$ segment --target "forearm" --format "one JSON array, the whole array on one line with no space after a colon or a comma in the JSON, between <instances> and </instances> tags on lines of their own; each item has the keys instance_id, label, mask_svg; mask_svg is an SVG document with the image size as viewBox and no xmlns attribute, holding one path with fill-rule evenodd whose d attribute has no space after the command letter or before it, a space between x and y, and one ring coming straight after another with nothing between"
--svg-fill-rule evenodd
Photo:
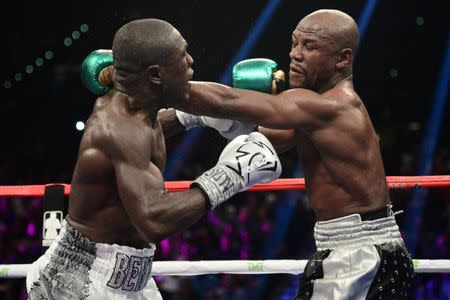
<instances>
[{"instance_id":1,"label":"forearm","mask_svg":"<svg viewBox=\"0 0 450 300\"><path fill-rule=\"evenodd\" d=\"M190 101L185 110L196 115L204 115L219 118L231 118L237 115L235 105L231 102L239 97L239 93L238 90L221 84L210 82L191 82Z\"/></svg>"},{"instance_id":2,"label":"forearm","mask_svg":"<svg viewBox=\"0 0 450 300\"><path fill-rule=\"evenodd\" d=\"M265 136L256 132L246 135L241 135L230 142L223 150L216 165L202 174L194 180L189 191L176 193L168 193L164 187L161 174L149 174L146 170L124 163L116 163L116 169L118 173L118 184L121 197L128 214L133 221L134 225L148 241L158 241L177 231L182 230L199 220L209 209L213 209L229 199L235 194L245 190L256 183L261 182L268 182L279 177L282 168L275 150ZM241 165L249 167L241 169Z\"/></svg>"},{"instance_id":3,"label":"forearm","mask_svg":"<svg viewBox=\"0 0 450 300\"><path fill-rule=\"evenodd\" d=\"M175 109L162 109L164 110L160 110L157 117L162 127L164 135L166 139L183 132L186 130L179 121L176 115Z\"/></svg>"},{"instance_id":4,"label":"forearm","mask_svg":"<svg viewBox=\"0 0 450 300\"><path fill-rule=\"evenodd\" d=\"M233 88L220 84L209 82L191 82L190 101L186 108L191 114L199 114L217 118L226 118L252 124L260 124L271 128L275 128L279 127L277 119L281 119L273 112L279 112L282 107L276 108L280 99L276 96L255 91Z\"/></svg>"},{"instance_id":5,"label":"forearm","mask_svg":"<svg viewBox=\"0 0 450 300\"><path fill-rule=\"evenodd\" d=\"M245 112L240 120L239 107L243 103L237 103L240 98L245 98L246 102L266 98L267 95L275 95L280 93L285 90L285 73L281 70L277 70L277 63L270 59L261 58L242 60L233 66L232 77L231 75L233 88L220 84L209 82L199 82L191 81L191 101L194 107L193 114L197 113L201 111L203 115L222 118L229 118L251 123L255 120ZM251 107L259 102L254 102L249 104ZM232 104L225 107L223 107L227 104Z\"/></svg>"},{"instance_id":6,"label":"forearm","mask_svg":"<svg viewBox=\"0 0 450 300\"><path fill-rule=\"evenodd\" d=\"M162 194L159 199L155 200L146 199L147 205L145 212L142 216L145 220L141 220L139 228L142 231L149 241L156 242L166 238L175 233L183 230L195 223L208 212L208 206L203 193L197 188L193 188L185 192L167 192Z\"/></svg>"}]
</instances>

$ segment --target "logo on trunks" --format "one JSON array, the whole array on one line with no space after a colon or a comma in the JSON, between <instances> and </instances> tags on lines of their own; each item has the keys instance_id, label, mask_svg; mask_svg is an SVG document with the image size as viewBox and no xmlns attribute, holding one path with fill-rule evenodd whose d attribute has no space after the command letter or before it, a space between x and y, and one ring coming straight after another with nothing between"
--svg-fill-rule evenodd
<instances>
[{"instance_id":1,"label":"logo on trunks","mask_svg":"<svg viewBox=\"0 0 450 300\"><path fill-rule=\"evenodd\" d=\"M62 211L45 211L44 213L43 226L43 240L42 245L45 247L50 246L50 245L54 239L58 236L59 231L62 227L63 214Z\"/></svg>"},{"instance_id":2,"label":"logo on trunks","mask_svg":"<svg viewBox=\"0 0 450 300\"><path fill-rule=\"evenodd\" d=\"M125 291L129 292L142 290L148 282L150 276L151 268L153 257L144 257L136 256L118 252L116 255L116 260L113 272L107 284L108 287Z\"/></svg>"}]
</instances>

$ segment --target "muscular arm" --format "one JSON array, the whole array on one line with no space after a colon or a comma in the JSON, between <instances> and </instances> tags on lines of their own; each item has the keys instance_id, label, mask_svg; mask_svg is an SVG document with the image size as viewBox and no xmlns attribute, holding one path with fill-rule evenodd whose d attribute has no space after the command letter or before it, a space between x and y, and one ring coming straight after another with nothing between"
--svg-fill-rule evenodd
<instances>
[{"instance_id":1,"label":"muscular arm","mask_svg":"<svg viewBox=\"0 0 450 300\"><path fill-rule=\"evenodd\" d=\"M115 141L111 153L119 195L125 209L130 218L132 223L141 234L144 239L148 241L156 242L176 232L184 229L197 221L207 212L207 207L205 198L202 192L198 188L194 188L186 192L170 193L165 190L163 178L160 170L153 164L148 162L148 151L138 143L135 143L123 137L120 141Z\"/></svg>"},{"instance_id":2,"label":"muscular arm","mask_svg":"<svg viewBox=\"0 0 450 300\"><path fill-rule=\"evenodd\" d=\"M244 122L259 124L265 127L277 129L290 129L297 128L301 129L316 128L320 127L326 124L330 119L334 119L339 112L342 104L332 100L327 99L320 95L312 91L304 89L292 89L277 95L272 95L249 90L238 89L215 83L205 82L191 82L190 101L185 109L195 114L207 115L213 117L235 119Z\"/></svg>"},{"instance_id":3,"label":"muscular arm","mask_svg":"<svg viewBox=\"0 0 450 300\"><path fill-rule=\"evenodd\" d=\"M161 174L152 174L145 168L133 165L123 161L115 163L116 171L116 178L120 196L124 206L134 225L148 241L157 242L176 232L184 229L196 222L206 213L207 209L205 199L200 189L194 188L186 192L172 193L165 191Z\"/></svg>"}]
</instances>

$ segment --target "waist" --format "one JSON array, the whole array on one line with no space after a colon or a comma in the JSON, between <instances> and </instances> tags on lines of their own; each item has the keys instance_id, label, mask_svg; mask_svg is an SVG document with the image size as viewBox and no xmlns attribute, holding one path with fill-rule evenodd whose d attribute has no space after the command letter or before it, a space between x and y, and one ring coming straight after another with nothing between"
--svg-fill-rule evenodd
<instances>
[{"instance_id":1,"label":"waist","mask_svg":"<svg viewBox=\"0 0 450 300\"><path fill-rule=\"evenodd\" d=\"M314 229L314 234L317 248L321 250L324 249L331 249L341 247L359 247L368 244L381 244L389 242L399 243L403 243L398 226L395 219L395 215L390 205L384 208L360 214L354 214L330 220L317 222Z\"/></svg>"},{"instance_id":2,"label":"waist","mask_svg":"<svg viewBox=\"0 0 450 300\"><path fill-rule=\"evenodd\" d=\"M66 216L67 223L84 237L95 243L110 244L114 244L132 247L138 249L147 248L150 241L145 241L131 222L128 216L124 217L121 212L115 211L111 212L111 209L108 209L108 213L100 212L94 217L90 216L78 216L72 217L70 214Z\"/></svg>"},{"instance_id":3,"label":"waist","mask_svg":"<svg viewBox=\"0 0 450 300\"><path fill-rule=\"evenodd\" d=\"M394 214L390 205L388 205L378 209L363 213L359 213L360 216L362 221L374 220L382 218L386 218Z\"/></svg>"},{"instance_id":4,"label":"waist","mask_svg":"<svg viewBox=\"0 0 450 300\"><path fill-rule=\"evenodd\" d=\"M360 214L363 220L371 220L382 217L385 217L389 215L388 204L387 200L382 200L378 201L377 199L365 200L358 200L342 197L328 197L328 199L324 199L325 195L321 195L321 199L314 198L311 203L318 221L326 221L354 214Z\"/></svg>"},{"instance_id":5,"label":"waist","mask_svg":"<svg viewBox=\"0 0 450 300\"><path fill-rule=\"evenodd\" d=\"M102 282L106 287L127 292L136 291L143 289L149 278L156 245L150 243L148 248L138 249L132 247L113 244L95 243L83 236L77 230L72 227L64 220L59 234L46 253L53 262L61 266L61 268L69 270L76 266L89 272L89 277L94 280Z\"/></svg>"}]
</instances>

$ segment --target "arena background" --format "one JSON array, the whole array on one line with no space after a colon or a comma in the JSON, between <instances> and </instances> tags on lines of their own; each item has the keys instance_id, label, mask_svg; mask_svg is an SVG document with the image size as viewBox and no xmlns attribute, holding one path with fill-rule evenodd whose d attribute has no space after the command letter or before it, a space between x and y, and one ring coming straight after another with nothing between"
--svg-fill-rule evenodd
<instances>
[{"instance_id":1,"label":"arena background","mask_svg":"<svg viewBox=\"0 0 450 300\"><path fill-rule=\"evenodd\" d=\"M0 131L1 135L0 185L43 184L51 182L70 183L82 131L76 130L76 123L87 119L96 98L81 85L79 70L80 64L89 52L96 49L110 49L114 32L127 21L138 18L153 17L167 20L179 29L189 44L189 51L194 59L195 80L230 82L230 67L241 58L266 57L277 61L281 69L287 71L292 31L303 16L319 8L334 8L343 10L356 19L362 32L362 40L354 67L355 85L366 105L380 138L387 175L411 175L450 174L450 155L448 89L450 47L448 10L444 10L444 1L200 1L191 1L65 2L35 1L29 3L14 1L1 11L2 46ZM186 231L177 234L160 244L155 260L244 259L307 259L314 250L312 231L315 218L302 192L241 193ZM423 190L391 190L395 209L406 210L396 218L415 258L450 258L450 191L448 187ZM257 276L206 275L194 277L157 277L164 299L293 299L300 276L283 275ZM0 264L31 263L40 255L42 215L40 198L0 198ZM204 129L167 140L167 159L166 180L191 180L213 165L226 142L214 130ZM411 299L450 299L450 274L420 274L416 277L415 294ZM0 284L0 299L26 299L24 279L1 279ZM282 178L302 176L294 152L281 155L284 168Z\"/></svg>"}]
</instances>

